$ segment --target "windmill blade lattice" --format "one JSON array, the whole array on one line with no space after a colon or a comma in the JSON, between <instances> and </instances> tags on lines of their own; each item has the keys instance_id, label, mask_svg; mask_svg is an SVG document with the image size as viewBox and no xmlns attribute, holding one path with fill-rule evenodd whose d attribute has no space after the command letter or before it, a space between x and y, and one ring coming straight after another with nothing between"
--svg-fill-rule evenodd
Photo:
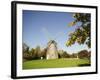
<instances>
[{"instance_id":1,"label":"windmill blade lattice","mask_svg":"<svg viewBox=\"0 0 100 80\"><path fill-rule=\"evenodd\" d=\"M45 34L47 39L50 40L52 40L53 39L48 31L44 26L42 29L42 30Z\"/></svg>"}]
</instances>

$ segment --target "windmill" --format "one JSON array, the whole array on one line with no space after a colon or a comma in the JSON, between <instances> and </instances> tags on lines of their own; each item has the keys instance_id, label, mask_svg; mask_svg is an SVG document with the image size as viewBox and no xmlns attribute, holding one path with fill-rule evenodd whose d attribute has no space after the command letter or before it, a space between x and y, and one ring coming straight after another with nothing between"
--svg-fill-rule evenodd
<instances>
[{"instance_id":1,"label":"windmill","mask_svg":"<svg viewBox=\"0 0 100 80\"><path fill-rule=\"evenodd\" d=\"M57 37L53 39L52 37L51 39L51 36L46 28L43 28L42 30L46 35L46 36L49 41L47 44L46 51L47 49L46 54L46 59L58 59L58 55L57 42L55 40L58 36L57 34ZM61 33L60 32L60 34L61 34Z\"/></svg>"}]
</instances>

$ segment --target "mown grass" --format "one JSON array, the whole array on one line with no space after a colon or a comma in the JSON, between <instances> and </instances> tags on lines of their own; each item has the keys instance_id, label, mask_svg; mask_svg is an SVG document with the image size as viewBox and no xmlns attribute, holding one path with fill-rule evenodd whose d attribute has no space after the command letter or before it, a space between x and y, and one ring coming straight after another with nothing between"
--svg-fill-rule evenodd
<instances>
[{"instance_id":1,"label":"mown grass","mask_svg":"<svg viewBox=\"0 0 100 80\"><path fill-rule=\"evenodd\" d=\"M61 58L63 59L58 59L44 60L34 60L23 62L23 69L33 69L46 68L58 68L71 67L84 66L90 66L89 60L87 59L76 59L70 58L72 59Z\"/></svg>"}]
</instances>

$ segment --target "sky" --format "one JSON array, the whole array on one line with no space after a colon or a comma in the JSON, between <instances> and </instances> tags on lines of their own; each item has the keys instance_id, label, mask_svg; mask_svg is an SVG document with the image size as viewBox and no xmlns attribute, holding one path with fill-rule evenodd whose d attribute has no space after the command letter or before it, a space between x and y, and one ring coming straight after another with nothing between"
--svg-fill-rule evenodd
<instances>
[{"instance_id":1,"label":"sky","mask_svg":"<svg viewBox=\"0 0 100 80\"><path fill-rule=\"evenodd\" d=\"M76 29L79 24L76 25L72 27L70 27L67 25L75 19L72 17L73 13L64 12L60 12L44 11L39 11L27 10L23 10L23 22L22 20L23 24L22 26L23 28L22 32L23 38L23 43L25 43L31 48L36 48L38 46L42 47L40 48L44 48L46 47L48 42L50 42L48 41L52 39L55 40L57 42L57 46L59 50L64 50L71 54L71 53L75 53L81 50L87 49L88 51L88 47L84 44L85 45L80 45L77 43L76 43L70 47L67 47L66 45L66 41L67 41L69 37L69 33L73 32L74 30L75 32L75 27Z\"/></svg>"}]
</instances>

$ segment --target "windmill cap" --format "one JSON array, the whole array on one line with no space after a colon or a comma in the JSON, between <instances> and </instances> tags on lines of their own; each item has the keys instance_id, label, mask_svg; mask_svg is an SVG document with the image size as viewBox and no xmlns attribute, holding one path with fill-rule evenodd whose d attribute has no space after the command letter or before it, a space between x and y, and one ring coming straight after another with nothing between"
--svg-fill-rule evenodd
<instances>
[{"instance_id":1,"label":"windmill cap","mask_svg":"<svg viewBox=\"0 0 100 80\"><path fill-rule=\"evenodd\" d=\"M56 41L52 40L51 39L48 43L49 44L53 44L51 43L57 44Z\"/></svg>"}]
</instances>

